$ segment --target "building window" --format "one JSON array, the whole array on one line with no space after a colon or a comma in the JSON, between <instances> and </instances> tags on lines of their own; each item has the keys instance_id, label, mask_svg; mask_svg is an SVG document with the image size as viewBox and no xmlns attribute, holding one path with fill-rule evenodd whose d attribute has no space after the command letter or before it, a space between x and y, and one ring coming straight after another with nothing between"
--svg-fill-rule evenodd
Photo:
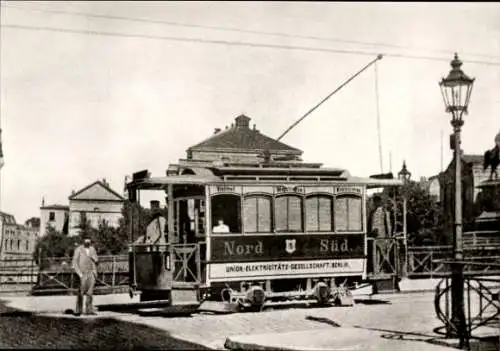
<instances>
[{"instance_id":1,"label":"building window","mask_svg":"<svg viewBox=\"0 0 500 351\"><path fill-rule=\"evenodd\" d=\"M274 203L275 225L275 230L283 232L283 231L290 232L301 232L303 227L302 222L302 198L298 196L292 195L284 195L276 198Z\"/></svg>"},{"instance_id":2,"label":"building window","mask_svg":"<svg viewBox=\"0 0 500 351\"><path fill-rule=\"evenodd\" d=\"M319 195L314 195L316 196L311 196L306 199L306 231L311 232L325 232L332 231L333 229L332 212L333 200L331 196Z\"/></svg>"},{"instance_id":3,"label":"building window","mask_svg":"<svg viewBox=\"0 0 500 351\"><path fill-rule=\"evenodd\" d=\"M229 233L241 233L241 201L240 196L227 194L222 194L213 196L211 200L212 208L212 225L214 228L219 225L219 221L222 220L229 228Z\"/></svg>"},{"instance_id":4,"label":"building window","mask_svg":"<svg viewBox=\"0 0 500 351\"><path fill-rule=\"evenodd\" d=\"M353 196L340 196L336 198L334 207L335 209L335 223L336 231L362 231L362 201L361 197Z\"/></svg>"},{"instance_id":5,"label":"building window","mask_svg":"<svg viewBox=\"0 0 500 351\"><path fill-rule=\"evenodd\" d=\"M50 213L49 211L49 221L54 221L55 219L55 212L51 211Z\"/></svg>"},{"instance_id":6,"label":"building window","mask_svg":"<svg viewBox=\"0 0 500 351\"><path fill-rule=\"evenodd\" d=\"M26 251L29 251L29 242L30 241L26 240Z\"/></svg>"},{"instance_id":7,"label":"building window","mask_svg":"<svg viewBox=\"0 0 500 351\"><path fill-rule=\"evenodd\" d=\"M21 245L21 240L18 239L17 242L17 249L19 252Z\"/></svg>"},{"instance_id":8,"label":"building window","mask_svg":"<svg viewBox=\"0 0 500 351\"><path fill-rule=\"evenodd\" d=\"M251 195L246 197L245 196L243 209L244 231L250 233L267 233L271 232L272 225L271 218L271 197L263 195Z\"/></svg>"},{"instance_id":9,"label":"building window","mask_svg":"<svg viewBox=\"0 0 500 351\"><path fill-rule=\"evenodd\" d=\"M14 249L13 248L13 239L10 239L10 250Z\"/></svg>"},{"instance_id":10,"label":"building window","mask_svg":"<svg viewBox=\"0 0 500 351\"><path fill-rule=\"evenodd\" d=\"M82 211L81 213L80 211L80 217L79 226L80 228L84 228L88 224L90 224L87 218L87 213Z\"/></svg>"}]
</instances>

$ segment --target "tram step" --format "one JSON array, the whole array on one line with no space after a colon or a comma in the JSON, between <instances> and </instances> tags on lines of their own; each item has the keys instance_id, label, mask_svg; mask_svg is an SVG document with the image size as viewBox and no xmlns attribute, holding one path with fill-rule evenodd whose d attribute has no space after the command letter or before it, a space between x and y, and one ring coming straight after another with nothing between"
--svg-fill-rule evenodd
<instances>
[{"instance_id":1,"label":"tram step","mask_svg":"<svg viewBox=\"0 0 500 351\"><path fill-rule=\"evenodd\" d=\"M373 286L374 293L391 293L398 292L400 291L398 281L396 277L393 278L376 280L372 282Z\"/></svg>"},{"instance_id":2,"label":"tram step","mask_svg":"<svg viewBox=\"0 0 500 351\"><path fill-rule=\"evenodd\" d=\"M171 291L171 299L173 304L178 304L188 302L199 302L199 293L197 289L187 289L185 288L181 289L177 289L173 287Z\"/></svg>"}]
</instances>

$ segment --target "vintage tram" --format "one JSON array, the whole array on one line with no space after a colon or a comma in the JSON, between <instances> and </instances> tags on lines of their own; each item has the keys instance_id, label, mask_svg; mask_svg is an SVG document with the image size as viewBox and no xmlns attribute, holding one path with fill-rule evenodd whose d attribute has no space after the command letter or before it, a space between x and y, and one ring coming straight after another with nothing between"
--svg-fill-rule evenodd
<instances>
[{"instance_id":1,"label":"vintage tram","mask_svg":"<svg viewBox=\"0 0 500 351\"><path fill-rule=\"evenodd\" d=\"M367 228L367 190L371 188L394 187L402 185L400 180L352 177L345 169L324 168L319 164L288 161L266 161L249 163L185 161L168 167L165 177L151 177L148 171L137 172L126 185L132 213L130 223L130 291L140 291L141 301L164 301L170 305L177 290L192 291L196 301L215 300L242 308L260 309L267 303L286 300L307 300L318 304L339 303L350 304L349 290L366 280L368 247ZM153 220L156 236L142 232L137 225L141 194L143 190L156 190L164 194L166 201L158 216Z\"/></svg>"}]
</instances>

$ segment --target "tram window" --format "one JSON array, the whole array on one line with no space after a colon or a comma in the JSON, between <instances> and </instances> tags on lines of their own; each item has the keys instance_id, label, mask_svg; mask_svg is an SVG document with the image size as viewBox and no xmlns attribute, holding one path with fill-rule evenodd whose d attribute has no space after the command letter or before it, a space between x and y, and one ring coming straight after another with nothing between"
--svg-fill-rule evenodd
<instances>
[{"instance_id":1,"label":"tram window","mask_svg":"<svg viewBox=\"0 0 500 351\"><path fill-rule=\"evenodd\" d=\"M241 233L241 201L240 196L225 194L213 196L211 200L212 218L212 227L218 226L220 220L222 220L224 225L229 226L229 233Z\"/></svg>"},{"instance_id":2,"label":"tram window","mask_svg":"<svg viewBox=\"0 0 500 351\"><path fill-rule=\"evenodd\" d=\"M333 202L331 197L322 195L311 196L306 199L306 231L315 232L332 231L332 204Z\"/></svg>"},{"instance_id":3,"label":"tram window","mask_svg":"<svg viewBox=\"0 0 500 351\"><path fill-rule=\"evenodd\" d=\"M284 195L276 198L274 203L275 223L275 231L281 231L298 232L302 231L302 198L298 196L290 195Z\"/></svg>"},{"instance_id":4,"label":"tram window","mask_svg":"<svg viewBox=\"0 0 500 351\"><path fill-rule=\"evenodd\" d=\"M336 198L335 203L335 219L336 231L362 231L362 201L360 197L346 196L341 196Z\"/></svg>"},{"instance_id":5,"label":"tram window","mask_svg":"<svg viewBox=\"0 0 500 351\"><path fill-rule=\"evenodd\" d=\"M244 201L243 211L244 219L244 228L245 232L252 233L265 233L271 232L271 199L269 196L257 195L253 195L245 198Z\"/></svg>"}]
</instances>

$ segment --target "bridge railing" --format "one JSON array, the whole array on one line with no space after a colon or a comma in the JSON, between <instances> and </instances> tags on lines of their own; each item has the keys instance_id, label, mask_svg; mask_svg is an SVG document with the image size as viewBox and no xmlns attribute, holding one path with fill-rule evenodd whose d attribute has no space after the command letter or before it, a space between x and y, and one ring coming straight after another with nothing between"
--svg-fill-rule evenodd
<instances>
[{"instance_id":1,"label":"bridge railing","mask_svg":"<svg viewBox=\"0 0 500 351\"><path fill-rule=\"evenodd\" d=\"M499 297L500 289L500 265L498 261L494 262L478 262L470 260L466 260L460 263L464 264L464 268L469 267L464 273L464 297L465 331L459 331L459 326L454 324L452 316L452 297L451 282L452 278L450 273L441 273L442 279L436 287L435 298L435 311L438 318L443 324L443 325L435 329L436 333L444 335L447 337L455 337L459 338L461 347L469 347L471 339L477 338L489 334L495 334L500 324L500 301ZM452 265L454 261L449 260L444 262ZM486 266L489 270L483 270Z\"/></svg>"},{"instance_id":2,"label":"bridge railing","mask_svg":"<svg viewBox=\"0 0 500 351\"><path fill-rule=\"evenodd\" d=\"M77 288L77 284L78 280L71 266L71 257L49 257L37 262L31 259L17 260L0 260L0 292L52 293L56 294L65 293L74 293ZM99 256L98 274L95 289L96 294L110 292L125 291L128 285L128 255L120 256Z\"/></svg>"}]
</instances>

